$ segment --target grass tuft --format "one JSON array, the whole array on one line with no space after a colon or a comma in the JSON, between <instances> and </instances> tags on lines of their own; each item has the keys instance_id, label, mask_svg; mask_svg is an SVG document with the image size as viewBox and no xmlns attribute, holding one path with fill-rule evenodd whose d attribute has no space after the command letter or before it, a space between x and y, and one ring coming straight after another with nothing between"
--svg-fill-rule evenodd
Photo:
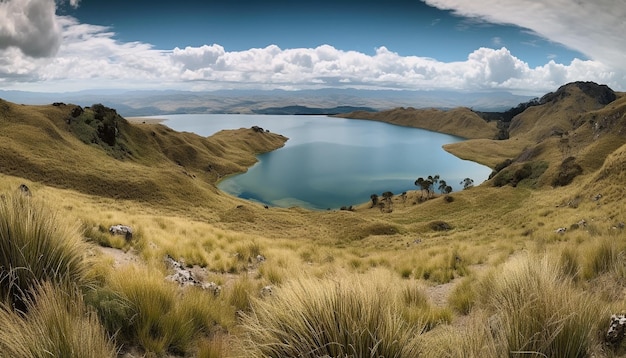
<instances>
[{"instance_id":1,"label":"grass tuft","mask_svg":"<svg viewBox=\"0 0 626 358\"><path fill-rule=\"evenodd\" d=\"M89 246L82 240L77 227L60 219L39 201L20 194L13 195L9 194L0 196L0 299L22 311L28 308L27 301L33 297L33 290L38 284L48 281L58 285L72 283L82 286L88 285L88 265L84 258Z\"/></svg>"},{"instance_id":2,"label":"grass tuft","mask_svg":"<svg viewBox=\"0 0 626 358\"><path fill-rule=\"evenodd\" d=\"M301 278L286 284L270 299L253 301L252 312L243 317L243 328L246 334L245 353L246 357L318 357L323 356L338 357L416 357L418 353L418 346L413 338L425 328L423 324L409 325L402 317L401 311L403 291L400 284L390 285L391 276L369 275L367 279L354 274L337 279L315 279Z\"/></svg>"},{"instance_id":3,"label":"grass tuft","mask_svg":"<svg viewBox=\"0 0 626 358\"><path fill-rule=\"evenodd\" d=\"M96 313L85 306L80 290L76 288L63 290L54 287L52 283L45 282L33 290L33 298L26 301L27 313L23 314L15 311L7 303L0 304L0 321L2 325L0 332L0 356L16 358L45 357L80 357L91 358L116 357L115 347L98 320Z\"/></svg>"},{"instance_id":4,"label":"grass tuft","mask_svg":"<svg viewBox=\"0 0 626 358\"><path fill-rule=\"evenodd\" d=\"M488 311L493 313L489 321L489 325L497 340L511 353L531 352L535 356L558 357L582 357L589 356L598 343L596 333L603 318L608 316L607 308L602 308L594 297L576 288L562 270L558 263L546 256L539 258L525 257L512 260L496 275L490 275L482 281L478 296Z\"/></svg>"}]
</instances>

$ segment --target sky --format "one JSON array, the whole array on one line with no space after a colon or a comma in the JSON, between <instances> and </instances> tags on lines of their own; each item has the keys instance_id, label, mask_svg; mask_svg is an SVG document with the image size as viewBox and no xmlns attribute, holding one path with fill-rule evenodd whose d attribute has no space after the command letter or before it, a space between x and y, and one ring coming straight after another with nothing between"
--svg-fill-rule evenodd
<instances>
[{"instance_id":1,"label":"sky","mask_svg":"<svg viewBox=\"0 0 626 358\"><path fill-rule=\"evenodd\" d=\"M328 88L477 91L506 91L517 94L541 95L571 81L593 81L608 85L615 90L626 92L626 0L485 0L477 1L455 0L319 0L315 1L285 0L169 0L0 0L0 90L65 92L94 89L174 89L195 91L225 89L281 89L290 90Z\"/></svg>"}]
</instances>

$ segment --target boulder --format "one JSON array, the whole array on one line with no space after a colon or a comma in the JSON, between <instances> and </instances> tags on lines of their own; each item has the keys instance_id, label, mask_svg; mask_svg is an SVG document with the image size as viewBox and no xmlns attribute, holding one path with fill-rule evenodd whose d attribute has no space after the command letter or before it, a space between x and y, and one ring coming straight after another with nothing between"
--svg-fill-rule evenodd
<instances>
[{"instance_id":1,"label":"boulder","mask_svg":"<svg viewBox=\"0 0 626 358\"><path fill-rule=\"evenodd\" d=\"M119 224L117 225L111 226L109 229L110 234L113 235L118 235L125 236L126 241L127 240L131 240L133 236L133 231L131 227L129 226Z\"/></svg>"},{"instance_id":2,"label":"boulder","mask_svg":"<svg viewBox=\"0 0 626 358\"><path fill-rule=\"evenodd\" d=\"M626 330L626 315L616 315L611 315L609 327L605 336L606 341L611 345L615 346L619 346L622 341L623 341Z\"/></svg>"}]
</instances>

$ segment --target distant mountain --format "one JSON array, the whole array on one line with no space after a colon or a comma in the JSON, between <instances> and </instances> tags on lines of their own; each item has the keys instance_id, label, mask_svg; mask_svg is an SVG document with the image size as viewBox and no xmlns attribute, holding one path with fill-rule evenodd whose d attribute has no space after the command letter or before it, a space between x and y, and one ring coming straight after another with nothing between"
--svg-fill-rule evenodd
<instances>
[{"instance_id":1,"label":"distant mountain","mask_svg":"<svg viewBox=\"0 0 626 358\"><path fill-rule=\"evenodd\" d=\"M366 107L340 106L331 108L312 108L304 106L287 106L283 107L273 107L256 110L253 110L254 113L259 114L286 115L335 115L357 111L376 112L374 108Z\"/></svg>"},{"instance_id":2,"label":"distant mountain","mask_svg":"<svg viewBox=\"0 0 626 358\"><path fill-rule=\"evenodd\" d=\"M343 89L295 90L294 91L276 90L225 90L201 92L166 90L162 91L146 91L110 90L57 93L42 93L18 91L0 91L0 98L16 103L29 104L47 104L55 102L62 102L88 106L98 103L114 108L123 116L139 116L188 113L270 113L281 108L292 108L300 112L299 106L308 109L303 111L308 114L332 112L336 109L340 113L344 112L343 107L352 107L370 110L383 110L400 107L430 108L447 109L462 106L484 111L498 111L505 110L519 103L527 101L532 97L516 95L506 92L485 92L465 93L449 91L371 90Z\"/></svg>"}]
</instances>

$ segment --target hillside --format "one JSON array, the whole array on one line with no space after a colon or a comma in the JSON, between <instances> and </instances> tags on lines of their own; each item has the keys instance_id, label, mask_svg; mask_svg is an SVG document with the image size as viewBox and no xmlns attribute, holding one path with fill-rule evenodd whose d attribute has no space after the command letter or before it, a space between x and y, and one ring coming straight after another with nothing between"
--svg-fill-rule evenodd
<instances>
[{"instance_id":1,"label":"hillside","mask_svg":"<svg viewBox=\"0 0 626 358\"><path fill-rule=\"evenodd\" d=\"M156 124L132 125L113 110L100 105L85 108L59 103L42 106L21 106L0 100L0 169L2 173L53 187L74 190L81 193L111 198L140 201L169 206L175 203L196 205L200 201L210 204L217 190L214 185L218 179L227 175L244 171L256 161L254 154L268 151L281 147L287 139L277 134L244 129L220 132L210 138L205 138L189 133L177 133L167 127Z\"/></svg>"},{"instance_id":2,"label":"hillside","mask_svg":"<svg viewBox=\"0 0 626 358\"><path fill-rule=\"evenodd\" d=\"M273 347L295 350L273 356L302 356L337 345L339 334L350 348L362 343L368 354L390 342L404 349L397 357L414 357L417 351L427 357L501 357L516 352L535 352L544 357L624 357L625 344L609 344L605 335L611 313L623 312L626 287L624 184L626 169L626 97L591 83L574 83L565 85L511 119L508 140L493 140L501 129L465 107L447 111L408 109L386 110L381 118L363 118L442 131L473 139L445 146L458 156L488 165L498 172L490 180L445 196L417 189L373 203L368 197L346 210L316 211L267 207L223 194L214 185L223 176L244 171L256 161L254 154L280 148L288 138L253 128L219 132L209 137L176 132L161 124L128 122L114 110L100 105L85 107L60 103L38 106L20 105L0 100L0 218L28 224L14 231L1 221L0 244L12 244L3 235L22 235L39 226L10 213L30 203L47 205L48 210L25 210L44 217L45 228L75 226L79 259L87 263L83 292L62 287L35 289L36 302L25 303L32 311L16 314L0 296L0 317L7 333L0 336L0 351L32 341L13 339L18 333L38 324L43 305L61 296L83 311L58 314L42 322L54 331L39 329L52 343L77 334L76 342L85 342L86 320L116 357L267 357L263 350ZM69 314L82 319L79 332L52 324ZM120 223L133 228L132 237L110 235L109 228ZM57 256L38 253L18 256L38 263ZM1 260L12 260L12 251L2 248ZM23 199L21 185L28 186L28 199ZM47 213L56 213L56 221L46 220ZM11 262L0 261L0 267L13 267ZM422 173L416 168L416 177L437 173ZM93 357L106 355L100 349Z\"/></svg>"},{"instance_id":3,"label":"hillside","mask_svg":"<svg viewBox=\"0 0 626 358\"><path fill-rule=\"evenodd\" d=\"M496 137L499 131L496 122L487 122L474 112L467 108L460 107L450 110L403 108L398 108L390 110L375 112L357 111L345 114L339 114L338 117L358 119L364 119L375 120L403 126L421 128L466 138L484 138L491 139Z\"/></svg>"}]
</instances>

